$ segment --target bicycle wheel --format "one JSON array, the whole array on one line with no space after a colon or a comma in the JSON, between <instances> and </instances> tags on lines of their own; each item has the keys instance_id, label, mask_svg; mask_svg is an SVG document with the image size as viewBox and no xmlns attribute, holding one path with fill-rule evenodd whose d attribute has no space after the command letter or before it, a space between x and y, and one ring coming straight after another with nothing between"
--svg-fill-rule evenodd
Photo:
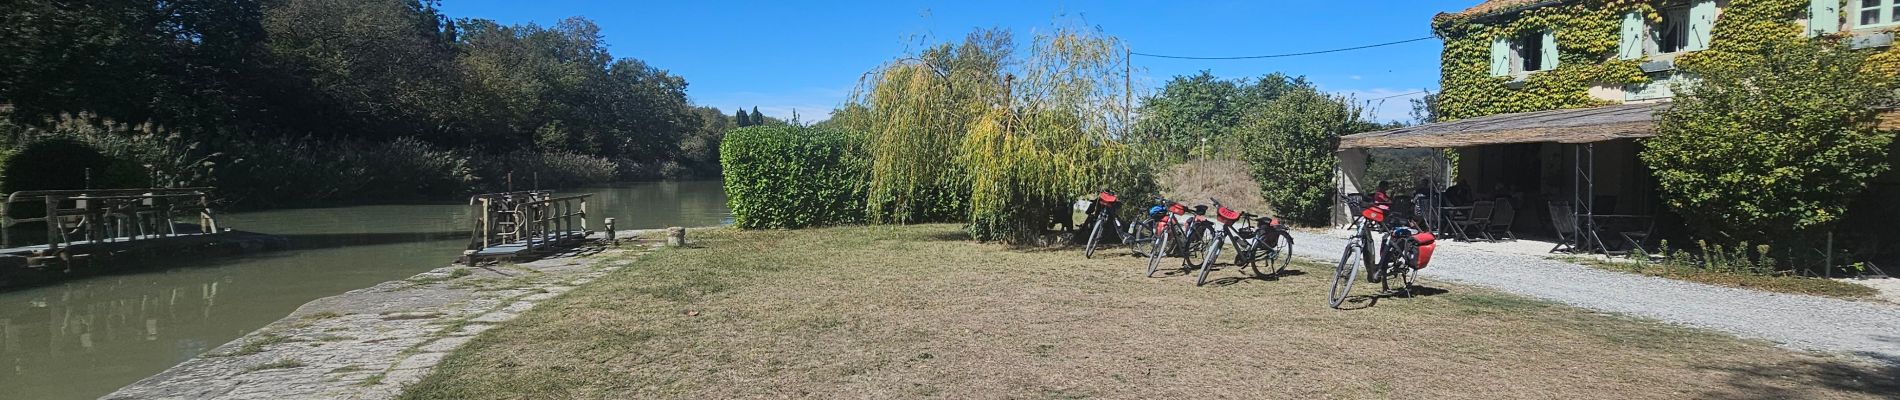
<instances>
[{"instance_id":1,"label":"bicycle wheel","mask_svg":"<svg viewBox=\"0 0 1900 400\"><path fill-rule=\"evenodd\" d=\"M1184 270L1202 267L1196 263L1203 252L1205 243L1207 237L1207 233L1202 231L1197 234L1197 230L1202 229L1197 227L1195 228L1189 228L1186 237L1183 241L1183 246L1177 250L1181 251L1182 267ZM1195 240L1198 235L1199 240Z\"/></svg>"},{"instance_id":2,"label":"bicycle wheel","mask_svg":"<svg viewBox=\"0 0 1900 400\"><path fill-rule=\"evenodd\" d=\"M1138 256L1143 255L1144 250L1151 245L1148 243L1154 240L1154 223L1150 220L1143 218L1144 219L1131 225L1125 239L1132 255Z\"/></svg>"},{"instance_id":3,"label":"bicycle wheel","mask_svg":"<svg viewBox=\"0 0 1900 400\"><path fill-rule=\"evenodd\" d=\"M1202 286L1207 282L1207 278L1214 265L1219 255L1224 234L1217 234L1211 241L1205 253L1197 279L1196 286Z\"/></svg>"},{"instance_id":4,"label":"bicycle wheel","mask_svg":"<svg viewBox=\"0 0 1900 400\"><path fill-rule=\"evenodd\" d=\"M1342 258L1336 266L1335 273L1329 297L1329 303L1332 308L1339 308L1349 293L1352 285L1356 281L1363 255L1361 249L1362 245L1359 239L1354 239L1346 248Z\"/></svg>"},{"instance_id":5,"label":"bicycle wheel","mask_svg":"<svg viewBox=\"0 0 1900 400\"><path fill-rule=\"evenodd\" d=\"M1169 235L1171 230L1163 230L1160 235L1153 241L1149 255L1149 264L1146 276L1152 278L1157 269L1160 262L1165 256L1169 242Z\"/></svg>"},{"instance_id":6,"label":"bicycle wheel","mask_svg":"<svg viewBox=\"0 0 1900 400\"><path fill-rule=\"evenodd\" d=\"M1290 235L1283 234L1271 239L1278 242L1269 252L1265 257L1272 274L1277 275L1281 274L1290 266L1293 256L1293 241Z\"/></svg>"},{"instance_id":7,"label":"bicycle wheel","mask_svg":"<svg viewBox=\"0 0 1900 400\"><path fill-rule=\"evenodd\" d=\"M1090 236L1085 247L1085 258L1091 258L1099 242L1104 224L1109 219L1097 217L1094 226L1092 227Z\"/></svg>"}]
</instances>

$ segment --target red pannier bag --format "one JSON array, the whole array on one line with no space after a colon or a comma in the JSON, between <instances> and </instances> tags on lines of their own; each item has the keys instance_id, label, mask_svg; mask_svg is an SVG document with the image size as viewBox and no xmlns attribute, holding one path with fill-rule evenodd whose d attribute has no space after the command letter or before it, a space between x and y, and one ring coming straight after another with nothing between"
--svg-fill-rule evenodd
<instances>
[{"instance_id":1,"label":"red pannier bag","mask_svg":"<svg viewBox=\"0 0 1900 400\"><path fill-rule=\"evenodd\" d=\"M1389 207L1380 203L1371 207L1367 207L1361 211L1361 216L1369 220L1376 222L1384 222L1386 212Z\"/></svg>"},{"instance_id":2,"label":"red pannier bag","mask_svg":"<svg viewBox=\"0 0 1900 400\"><path fill-rule=\"evenodd\" d=\"M1432 254L1435 249L1435 236L1428 232L1420 232L1412 237L1414 241L1418 243L1418 253L1417 262L1414 268L1422 270L1429 264Z\"/></svg>"}]
</instances>

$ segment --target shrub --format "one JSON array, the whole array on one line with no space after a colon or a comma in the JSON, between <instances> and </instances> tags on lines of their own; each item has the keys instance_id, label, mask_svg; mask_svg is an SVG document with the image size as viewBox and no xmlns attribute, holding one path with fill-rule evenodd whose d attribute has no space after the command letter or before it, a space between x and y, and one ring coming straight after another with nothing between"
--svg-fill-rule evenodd
<instances>
[{"instance_id":1,"label":"shrub","mask_svg":"<svg viewBox=\"0 0 1900 400\"><path fill-rule=\"evenodd\" d=\"M861 150L853 135L837 130L799 127L786 125L767 125L742 128L728 132L720 147L722 168L725 172L724 186L736 226L743 228L797 228L854 223L862 221L865 204L864 179L866 174Z\"/></svg>"},{"instance_id":2,"label":"shrub","mask_svg":"<svg viewBox=\"0 0 1900 400\"><path fill-rule=\"evenodd\" d=\"M1310 87L1304 87L1281 96L1262 108L1260 112L1247 117L1241 130L1248 143L1244 152L1246 162L1251 166L1268 202L1280 216L1301 224L1316 225L1326 224L1335 191L1333 183L1336 164L1337 137L1359 123L1359 110L1349 105L1346 100L1327 96Z\"/></svg>"},{"instance_id":3,"label":"shrub","mask_svg":"<svg viewBox=\"0 0 1900 400\"><path fill-rule=\"evenodd\" d=\"M1686 70L1701 77L1695 86L1682 89L1671 108L1659 114L1659 136L1648 141L1640 158L1653 169L1666 203L1703 238L1718 243L1778 243L1807 239L1841 221L1849 202L1875 177L1891 167L1886 157L1893 134L1877 131L1877 112L1871 106L1893 102L1893 78L1867 72L1867 55L1834 43L1788 39L1772 41L1727 63L1700 63Z\"/></svg>"},{"instance_id":4,"label":"shrub","mask_svg":"<svg viewBox=\"0 0 1900 400\"><path fill-rule=\"evenodd\" d=\"M6 160L4 176L0 178L6 185L0 191L11 192L35 190L82 189L89 182L97 179L106 172L110 161L106 156L93 147L77 140L62 138L54 138L31 141L16 154Z\"/></svg>"}]
</instances>

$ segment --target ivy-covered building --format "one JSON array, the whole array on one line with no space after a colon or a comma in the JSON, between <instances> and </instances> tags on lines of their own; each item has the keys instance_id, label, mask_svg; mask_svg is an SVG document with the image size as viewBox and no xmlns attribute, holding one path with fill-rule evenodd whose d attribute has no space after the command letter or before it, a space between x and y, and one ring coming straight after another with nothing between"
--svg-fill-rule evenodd
<instances>
[{"instance_id":1,"label":"ivy-covered building","mask_svg":"<svg viewBox=\"0 0 1900 400\"><path fill-rule=\"evenodd\" d=\"M1341 137L1339 190L1343 193L1368 191L1374 183L1361 181L1371 149L1436 148L1455 155L1455 179L1438 179L1441 186L1461 181L1482 197L1512 199L1518 232L1551 235L1565 213L1656 216L1667 226L1668 214L1657 195L1655 180L1639 160L1644 138L1656 135L1654 112L1667 106L1677 85L1694 83L1694 77L1680 72L1679 67L1724 62L1767 38L1829 35L1861 48L1886 49L1880 57L1900 65L1900 51L1892 47L1895 30L1900 30L1900 0L1490 0L1456 13L1441 13L1430 21L1435 34L1443 40L1441 89L1434 112L1438 123ZM1870 192L1889 198L1900 195L1900 178L1890 172ZM1888 112L1882 127L1900 129L1900 112Z\"/></svg>"}]
</instances>

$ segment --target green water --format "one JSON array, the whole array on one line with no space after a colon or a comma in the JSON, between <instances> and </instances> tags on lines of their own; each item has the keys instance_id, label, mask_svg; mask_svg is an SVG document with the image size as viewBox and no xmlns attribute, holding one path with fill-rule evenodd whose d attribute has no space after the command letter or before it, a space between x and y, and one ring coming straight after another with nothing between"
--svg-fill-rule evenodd
<instances>
[{"instance_id":1,"label":"green water","mask_svg":"<svg viewBox=\"0 0 1900 400\"><path fill-rule=\"evenodd\" d=\"M451 263L466 245L469 214L465 205L378 206L267 211L220 216L225 227L289 237L293 250L159 267L142 272L77 279L60 284L0 292L0 399L92 399L161 371L283 317L305 302L409 276ZM626 184L578 191L596 194L588 203L590 227L598 228L603 217L617 218L617 229L720 225L729 222L724 193L717 181Z\"/></svg>"}]
</instances>

